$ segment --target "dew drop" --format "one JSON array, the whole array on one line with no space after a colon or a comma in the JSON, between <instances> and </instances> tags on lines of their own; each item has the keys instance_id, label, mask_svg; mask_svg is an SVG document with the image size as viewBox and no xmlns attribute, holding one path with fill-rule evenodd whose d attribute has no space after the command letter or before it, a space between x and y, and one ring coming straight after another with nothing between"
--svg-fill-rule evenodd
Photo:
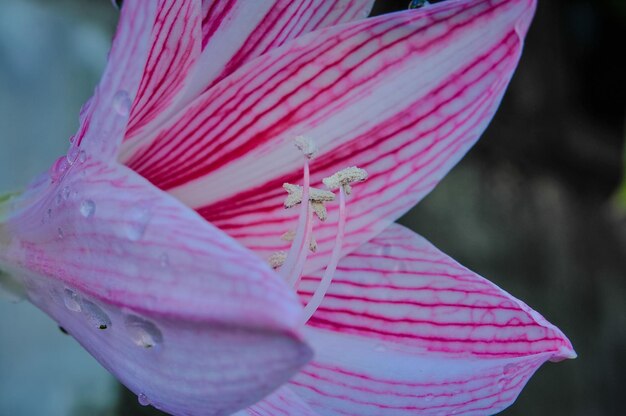
<instances>
[{"instance_id":1,"label":"dew drop","mask_svg":"<svg viewBox=\"0 0 626 416\"><path fill-rule=\"evenodd\" d=\"M69 137L69 143L72 144L74 143L75 139L75 135L73 135Z\"/></svg>"},{"instance_id":2,"label":"dew drop","mask_svg":"<svg viewBox=\"0 0 626 416\"><path fill-rule=\"evenodd\" d=\"M68 186L66 186L62 189L61 194L60 194L63 200L67 200L69 199L71 190L70 189Z\"/></svg>"},{"instance_id":3,"label":"dew drop","mask_svg":"<svg viewBox=\"0 0 626 416\"><path fill-rule=\"evenodd\" d=\"M431 394L427 394L424 398L425 401L427 402L431 402L434 398L435 397Z\"/></svg>"},{"instance_id":4,"label":"dew drop","mask_svg":"<svg viewBox=\"0 0 626 416\"><path fill-rule=\"evenodd\" d=\"M77 146L71 145L66 155L67 162L70 166L71 165L77 160L80 152L80 150Z\"/></svg>"},{"instance_id":5,"label":"dew drop","mask_svg":"<svg viewBox=\"0 0 626 416\"><path fill-rule=\"evenodd\" d=\"M141 406L146 406L150 405L150 402L148 398L144 393L140 393L138 396L138 401Z\"/></svg>"},{"instance_id":6,"label":"dew drop","mask_svg":"<svg viewBox=\"0 0 626 416\"><path fill-rule=\"evenodd\" d=\"M127 315L124 320L125 326L132 341L138 346L148 349L158 347L163 341L163 337L161 332L155 324L137 316L133 315Z\"/></svg>"},{"instance_id":7,"label":"dew drop","mask_svg":"<svg viewBox=\"0 0 626 416\"><path fill-rule=\"evenodd\" d=\"M127 117L130 113L132 103L127 91L122 90L118 90L115 94L113 98L113 105L114 109L120 116Z\"/></svg>"},{"instance_id":8,"label":"dew drop","mask_svg":"<svg viewBox=\"0 0 626 416\"><path fill-rule=\"evenodd\" d=\"M91 200L85 200L81 202L80 208L80 212L83 217L88 218L92 217L95 213L96 208L96 204Z\"/></svg>"},{"instance_id":9,"label":"dew drop","mask_svg":"<svg viewBox=\"0 0 626 416\"><path fill-rule=\"evenodd\" d=\"M64 239L65 235L63 229L60 227L58 227L57 230L57 238L60 240Z\"/></svg>"},{"instance_id":10,"label":"dew drop","mask_svg":"<svg viewBox=\"0 0 626 416\"><path fill-rule=\"evenodd\" d=\"M51 178L52 182L58 182L68 169L69 165L66 156L60 156L54 163L51 168L49 173Z\"/></svg>"},{"instance_id":11,"label":"dew drop","mask_svg":"<svg viewBox=\"0 0 626 416\"><path fill-rule=\"evenodd\" d=\"M143 236L145 232L149 222L151 218L151 214L150 210L144 207L136 207L129 212L129 217L125 225L125 232L127 237L132 241L136 241L140 240Z\"/></svg>"},{"instance_id":12,"label":"dew drop","mask_svg":"<svg viewBox=\"0 0 626 416\"><path fill-rule=\"evenodd\" d=\"M83 300L82 305L82 310L88 321L95 327L102 330L108 329L111 325L111 321L108 315L97 305L90 301Z\"/></svg>"},{"instance_id":13,"label":"dew drop","mask_svg":"<svg viewBox=\"0 0 626 416\"><path fill-rule=\"evenodd\" d=\"M80 298L78 294L69 288L65 288L63 294L63 300L65 305L68 310L75 312L81 312L81 305Z\"/></svg>"},{"instance_id":14,"label":"dew drop","mask_svg":"<svg viewBox=\"0 0 626 416\"><path fill-rule=\"evenodd\" d=\"M87 155L85 151L83 150L79 151L78 160L80 163L84 163L86 160L87 159Z\"/></svg>"}]
</instances>

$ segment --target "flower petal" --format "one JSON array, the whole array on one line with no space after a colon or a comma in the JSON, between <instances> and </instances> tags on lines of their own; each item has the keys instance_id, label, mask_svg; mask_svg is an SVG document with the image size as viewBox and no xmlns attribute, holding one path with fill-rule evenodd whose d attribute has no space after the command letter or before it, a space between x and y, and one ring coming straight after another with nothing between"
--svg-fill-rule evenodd
<instances>
[{"instance_id":1,"label":"flower petal","mask_svg":"<svg viewBox=\"0 0 626 416\"><path fill-rule=\"evenodd\" d=\"M315 30L345 22L367 17L373 5L374 0L311 0L294 2L293 0L275 0L259 2L239 2L235 0L204 0L202 5L203 11L202 41L203 49L202 57L190 85L188 96L196 97L246 63L294 38Z\"/></svg>"},{"instance_id":2,"label":"flower petal","mask_svg":"<svg viewBox=\"0 0 626 416\"><path fill-rule=\"evenodd\" d=\"M128 1L121 13L115 38L108 59L108 63L101 81L94 91L94 95L82 106L80 114L80 127L73 140L73 146L78 147L103 155L104 159L115 157L126 127L131 106L140 82L149 46L151 32L158 6L157 2L148 2Z\"/></svg>"},{"instance_id":3,"label":"flower petal","mask_svg":"<svg viewBox=\"0 0 626 416\"><path fill-rule=\"evenodd\" d=\"M173 17L171 22L162 25L156 24L152 42L153 46L143 77L138 100L134 105L125 140L137 138L157 127L207 89L245 63L295 37L319 28L367 16L374 0L312 0L296 2L289 0L277 0L257 2L242 2L234 0L203 0L200 8L197 2L175 2L163 5L157 19Z\"/></svg>"},{"instance_id":4,"label":"flower petal","mask_svg":"<svg viewBox=\"0 0 626 416\"><path fill-rule=\"evenodd\" d=\"M202 19L200 3L195 0L160 0L150 38L150 47L137 94L133 104L126 132L125 139L133 136L143 129L161 122L166 115L181 99L180 95L201 53L202 34L201 33ZM120 70L116 62L112 62L116 70Z\"/></svg>"},{"instance_id":5,"label":"flower petal","mask_svg":"<svg viewBox=\"0 0 626 416\"><path fill-rule=\"evenodd\" d=\"M559 330L522 302L457 263L410 230L395 224L342 260L324 301L309 322L307 336L316 351L315 359L292 381L293 388L315 409L324 414L393 415L426 414L494 414L512 403L535 370L547 360L557 360L576 357L571 344ZM310 297L321 277L321 272L303 279L301 290L304 302Z\"/></svg>"},{"instance_id":6,"label":"flower petal","mask_svg":"<svg viewBox=\"0 0 626 416\"><path fill-rule=\"evenodd\" d=\"M183 86L187 75L200 53L201 36L200 31L200 4L193 0L169 0L147 1L127 0L123 4L116 34L103 77L94 94L81 111L81 123L74 145L81 145L84 149L101 154L103 159L115 157L123 136L137 131L152 121L165 109L171 106Z\"/></svg>"},{"instance_id":7,"label":"flower petal","mask_svg":"<svg viewBox=\"0 0 626 416\"><path fill-rule=\"evenodd\" d=\"M314 411L296 394L288 387L284 386L262 401L239 413L235 416L243 416L247 415L252 416L316 416L319 414Z\"/></svg>"},{"instance_id":8,"label":"flower petal","mask_svg":"<svg viewBox=\"0 0 626 416\"><path fill-rule=\"evenodd\" d=\"M322 178L348 166L358 165L370 173L369 181L355 189L349 201L345 252L349 252L376 234L426 195L478 138L494 114L520 56L524 36L535 8L534 0L463 0L440 3L421 9L382 16L315 32L267 53L220 82L191 105L153 137L122 149L122 161L155 184L176 196L225 231L264 256L286 248L279 236L295 226L297 212L282 210L282 183L300 181L302 159L291 142L296 136L305 135L317 142L319 155L312 163L312 186L320 184ZM336 228L337 208L332 206L329 221L315 228L319 248L307 265L308 271L322 266L331 251Z\"/></svg>"},{"instance_id":9,"label":"flower petal","mask_svg":"<svg viewBox=\"0 0 626 416\"><path fill-rule=\"evenodd\" d=\"M44 197L9 218L4 227L11 239L6 250L0 250L0 265L22 279L32 302L48 313L76 338L98 361L145 401L174 414L202 415L232 413L259 400L290 378L310 356L310 351L297 334L301 310L295 295L278 276L254 255L180 203L123 166L109 165L90 158L73 166L57 191L43 193Z\"/></svg>"}]
</instances>

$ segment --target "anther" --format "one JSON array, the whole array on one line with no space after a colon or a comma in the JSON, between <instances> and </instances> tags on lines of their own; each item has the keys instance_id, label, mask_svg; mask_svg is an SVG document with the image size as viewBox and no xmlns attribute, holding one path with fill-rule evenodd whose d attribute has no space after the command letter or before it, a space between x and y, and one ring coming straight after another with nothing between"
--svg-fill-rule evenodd
<instances>
[{"instance_id":1,"label":"anther","mask_svg":"<svg viewBox=\"0 0 626 416\"><path fill-rule=\"evenodd\" d=\"M346 195L350 195L351 191L351 184L355 182L364 182L368 177L367 172L363 169L353 166L344 169L322 180L325 186L331 190L335 190L342 187L346 194Z\"/></svg>"},{"instance_id":2,"label":"anther","mask_svg":"<svg viewBox=\"0 0 626 416\"><path fill-rule=\"evenodd\" d=\"M287 253L284 251L279 251L274 253L268 258L268 262L272 268L276 269L282 266L285 262L287 257Z\"/></svg>"},{"instance_id":3,"label":"anther","mask_svg":"<svg viewBox=\"0 0 626 416\"><path fill-rule=\"evenodd\" d=\"M327 212L324 203L332 201L335 199L335 194L332 192L309 187L309 200L311 204L311 207L321 221L327 220ZM285 208L290 208L301 203L302 201L303 188L300 186L287 183L283 183L283 188L289 193L284 203Z\"/></svg>"},{"instance_id":4,"label":"anther","mask_svg":"<svg viewBox=\"0 0 626 416\"><path fill-rule=\"evenodd\" d=\"M281 236L281 239L288 242L292 242L295 238L296 234L294 230L290 230L286 232ZM314 236L312 234L311 237L309 241L309 248L311 252L316 252L317 248L317 242Z\"/></svg>"},{"instance_id":5,"label":"anther","mask_svg":"<svg viewBox=\"0 0 626 416\"><path fill-rule=\"evenodd\" d=\"M307 137L303 136L299 136L294 139L295 145L308 159L312 158L316 155L317 151L317 147L314 141Z\"/></svg>"},{"instance_id":6,"label":"anther","mask_svg":"<svg viewBox=\"0 0 626 416\"><path fill-rule=\"evenodd\" d=\"M295 237L296 233L294 230L290 230L286 232L281 236L282 241L283 240L289 242L293 241Z\"/></svg>"}]
</instances>

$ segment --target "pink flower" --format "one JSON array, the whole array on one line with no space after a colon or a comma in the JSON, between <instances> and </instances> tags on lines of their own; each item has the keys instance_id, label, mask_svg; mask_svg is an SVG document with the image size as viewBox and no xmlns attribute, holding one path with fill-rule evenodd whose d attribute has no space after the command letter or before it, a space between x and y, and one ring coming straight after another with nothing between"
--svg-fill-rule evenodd
<instances>
[{"instance_id":1,"label":"pink flower","mask_svg":"<svg viewBox=\"0 0 626 416\"><path fill-rule=\"evenodd\" d=\"M535 9L535 0L452 0L420 9L366 19L372 0L254 1L126 0L103 80L81 112L81 125L68 152L0 216L0 267L27 291L29 299L65 327L99 362L139 396L139 401L178 415L221 415L239 411L253 415L316 415L494 414L511 404L540 364L576 356L564 334L525 304L453 261L418 235L392 222L423 198L476 141L495 112L521 54L523 40ZM352 165L361 168L342 172L361 184L324 180L336 193L314 189L323 187L322 180ZM283 182L290 195L285 210Z\"/></svg>"}]
</instances>

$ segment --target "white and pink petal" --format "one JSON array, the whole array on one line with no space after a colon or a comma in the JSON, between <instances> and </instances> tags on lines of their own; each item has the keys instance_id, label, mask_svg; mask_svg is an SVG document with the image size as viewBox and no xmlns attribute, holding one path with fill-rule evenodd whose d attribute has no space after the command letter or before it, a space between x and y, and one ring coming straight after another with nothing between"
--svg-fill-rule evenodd
<instances>
[{"instance_id":1,"label":"white and pink petal","mask_svg":"<svg viewBox=\"0 0 626 416\"><path fill-rule=\"evenodd\" d=\"M287 245L279 236L295 226L297 212L282 209L282 182L300 182L302 157L291 144L295 136L306 135L316 142L320 152L312 164L312 186L320 185L321 179L347 166L359 165L371 174L367 184L355 188L349 202L345 252L349 252L375 235L427 194L478 138L494 114L520 57L524 36L535 8L534 0L460 0L435 4L423 9L392 14L329 28L301 37L267 53L244 66L206 92L153 136L123 146L121 160L160 188L165 189L201 213L207 219L265 257ZM332 250L337 219L337 208L330 206L330 221L315 227L318 249L306 266L309 271L323 266Z\"/></svg>"},{"instance_id":2,"label":"white and pink petal","mask_svg":"<svg viewBox=\"0 0 626 416\"><path fill-rule=\"evenodd\" d=\"M298 36L317 29L348 21L366 17L374 0L308 0L296 2L289 0L278 0L251 2L244 2L233 0L203 0L200 5L200 1L171 1L163 3L156 20L151 51L145 69L138 98L134 105L125 140L136 140L152 131L213 85L246 63L266 52Z\"/></svg>"},{"instance_id":3,"label":"white and pink petal","mask_svg":"<svg viewBox=\"0 0 626 416\"><path fill-rule=\"evenodd\" d=\"M47 191L39 191L37 199L10 215L0 229L0 264L25 286L30 300L47 313L71 334L105 367L144 401L173 414L199 415L232 413L258 401L289 379L310 358L310 351L298 333L301 308L295 295L273 271L254 255L178 201L157 189L125 166L104 164L91 156L83 162L74 164L58 187L49 184Z\"/></svg>"},{"instance_id":4,"label":"white and pink petal","mask_svg":"<svg viewBox=\"0 0 626 416\"><path fill-rule=\"evenodd\" d=\"M301 397L294 393L292 389L287 386L284 386L260 402L237 414L236 416L319 416L320 414L311 409Z\"/></svg>"},{"instance_id":5,"label":"white and pink petal","mask_svg":"<svg viewBox=\"0 0 626 416\"><path fill-rule=\"evenodd\" d=\"M326 297L307 325L307 337L316 352L315 359L294 378L290 386L315 410L324 415L431 415L447 414L480 415L497 413L511 404L537 368L548 360L556 361L575 357L574 349L563 333L522 302L457 263L419 236L399 225L394 225L341 261ZM307 302L321 278L321 272L303 278L300 290L303 302Z\"/></svg>"}]
</instances>

